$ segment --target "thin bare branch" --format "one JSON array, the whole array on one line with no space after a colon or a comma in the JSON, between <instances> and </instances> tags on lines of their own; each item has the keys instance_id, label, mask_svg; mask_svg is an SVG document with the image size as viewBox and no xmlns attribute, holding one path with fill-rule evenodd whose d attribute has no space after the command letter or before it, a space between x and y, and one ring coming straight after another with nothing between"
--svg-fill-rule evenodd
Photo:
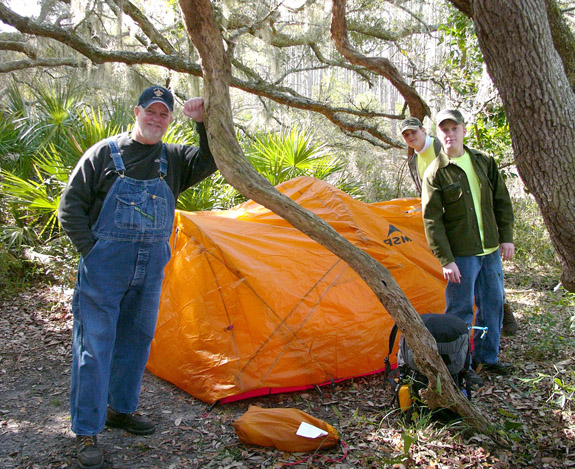
<instances>
[{"instance_id":1,"label":"thin bare branch","mask_svg":"<svg viewBox=\"0 0 575 469\"><path fill-rule=\"evenodd\" d=\"M347 62L341 61L336 61L327 59L321 52L320 47L315 43L313 43L308 45L312 50L319 61L329 66L342 68L354 71L363 78L371 85L372 81L371 76L367 72L367 71L359 67L355 67Z\"/></svg>"}]
</instances>

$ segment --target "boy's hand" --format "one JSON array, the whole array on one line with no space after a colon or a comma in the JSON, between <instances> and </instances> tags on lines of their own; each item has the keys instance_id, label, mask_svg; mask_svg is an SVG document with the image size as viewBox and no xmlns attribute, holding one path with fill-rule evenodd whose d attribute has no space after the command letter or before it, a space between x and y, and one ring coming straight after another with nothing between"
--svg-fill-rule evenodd
<instances>
[{"instance_id":1,"label":"boy's hand","mask_svg":"<svg viewBox=\"0 0 575 469\"><path fill-rule=\"evenodd\" d=\"M461 283L461 275L458 267L455 261L443 266L443 274L445 279L449 282L457 284Z\"/></svg>"},{"instance_id":2,"label":"boy's hand","mask_svg":"<svg viewBox=\"0 0 575 469\"><path fill-rule=\"evenodd\" d=\"M500 246L500 250L501 256L504 261L511 259L515 252L515 248L513 243L501 243Z\"/></svg>"}]
</instances>

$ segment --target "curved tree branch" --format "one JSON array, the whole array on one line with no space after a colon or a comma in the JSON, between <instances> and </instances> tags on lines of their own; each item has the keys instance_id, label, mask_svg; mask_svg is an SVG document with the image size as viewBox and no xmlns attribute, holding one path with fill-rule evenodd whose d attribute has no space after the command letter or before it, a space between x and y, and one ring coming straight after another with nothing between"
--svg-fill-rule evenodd
<instances>
[{"instance_id":1,"label":"curved tree branch","mask_svg":"<svg viewBox=\"0 0 575 469\"><path fill-rule=\"evenodd\" d=\"M335 108L313 100L295 93L291 96L271 88L263 83L258 84L250 83L234 78L231 84L233 86L253 94L271 99L281 104L289 105L291 107L314 112L324 115L329 120L342 129L351 132L355 132L364 131L385 143L390 147L399 148L405 148L405 144L402 142L389 136L387 133L380 131L377 125L369 125L364 122L354 121L346 118L346 115L355 115L367 119L382 116L370 111L351 110L347 108ZM392 116L395 118L401 118L398 116Z\"/></svg>"},{"instance_id":2,"label":"curved tree branch","mask_svg":"<svg viewBox=\"0 0 575 469\"><path fill-rule=\"evenodd\" d=\"M388 59L379 57L368 57L356 51L351 44L347 36L347 27L345 15L346 0L333 0L331 31L333 40L339 52L352 63L357 65L361 65L374 72L388 79L404 98L410 110L411 115L422 120L426 116L430 116L430 111L428 106L419 95L415 89L406 82L401 74L397 69Z\"/></svg>"},{"instance_id":3,"label":"curved tree branch","mask_svg":"<svg viewBox=\"0 0 575 469\"><path fill-rule=\"evenodd\" d=\"M486 433L490 432L490 425L462 394L455 387L444 362L438 354L435 341L387 269L373 258L338 234L329 224L314 214L306 210L278 191L249 164L235 136L229 92L231 81L231 66L217 25L214 20L210 0L179 0L185 20L186 28L202 59L206 105L206 126L209 140L218 168L227 181L247 197L272 210L298 229L348 263L371 288L404 333L409 344L416 352L416 362L429 379L427 398L430 405L442 405L450 407L463 416L473 425ZM442 394L436 393L433 389L438 389L441 382Z\"/></svg>"}]
</instances>

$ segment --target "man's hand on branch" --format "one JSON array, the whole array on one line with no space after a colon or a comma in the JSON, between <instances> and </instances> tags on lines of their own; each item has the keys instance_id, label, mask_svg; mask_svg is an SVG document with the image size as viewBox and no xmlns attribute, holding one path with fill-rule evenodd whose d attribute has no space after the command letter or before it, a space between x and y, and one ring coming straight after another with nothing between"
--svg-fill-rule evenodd
<instances>
[{"instance_id":1,"label":"man's hand on branch","mask_svg":"<svg viewBox=\"0 0 575 469\"><path fill-rule=\"evenodd\" d=\"M195 97L197 98L192 98L188 100L184 103L183 109L183 113L188 117L192 119L197 122L203 122L204 118L204 99L199 97Z\"/></svg>"}]
</instances>

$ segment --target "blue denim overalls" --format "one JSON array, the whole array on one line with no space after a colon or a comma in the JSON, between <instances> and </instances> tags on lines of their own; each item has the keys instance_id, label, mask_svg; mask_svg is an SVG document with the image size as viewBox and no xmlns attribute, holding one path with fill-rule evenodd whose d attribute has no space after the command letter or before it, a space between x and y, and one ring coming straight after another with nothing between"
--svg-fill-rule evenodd
<instances>
[{"instance_id":1,"label":"blue denim overalls","mask_svg":"<svg viewBox=\"0 0 575 469\"><path fill-rule=\"evenodd\" d=\"M150 180L137 180L124 176L125 168L118 147L113 139L108 140L116 171L119 175L107 195L98 218L91 231L97 242L86 257L80 259L76 287L73 300L74 325L73 336L73 363L71 385L71 430L78 435L97 435L104 427L108 405L117 412L130 413L137 409L141 382L156 324L164 268L170 257L169 239L172 229L175 207L175 198L164 178L167 172L167 159L163 145L158 178Z\"/></svg>"}]
</instances>

